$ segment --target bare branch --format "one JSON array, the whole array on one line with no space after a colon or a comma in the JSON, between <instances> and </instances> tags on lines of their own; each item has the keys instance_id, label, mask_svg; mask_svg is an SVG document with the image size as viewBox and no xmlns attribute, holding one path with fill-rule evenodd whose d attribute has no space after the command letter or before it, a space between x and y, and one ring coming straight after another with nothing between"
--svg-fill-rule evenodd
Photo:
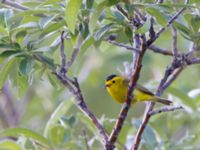
<instances>
[{"instance_id":1,"label":"bare branch","mask_svg":"<svg viewBox=\"0 0 200 150\"><path fill-rule=\"evenodd\" d=\"M182 71L183 71L184 67L180 67L182 68L179 68L175 71L171 77L171 78L168 79L162 87L162 90L164 90L177 78Z\"/></svg>"},{"instance_id":2,"label":"bare branch","mask_svg":"<svg viewBox=\"0 0 200 150\"><path fill-rule=\"evenodd\" d=\"M64 49L64 30L61 34L61 43L60 48L61 62L61 73L65 74L66 72L66 57Z\"/></svg>"},{"instance_id":3,"label":"bare branch","mask_svg":"<svg viewBox=\"0 0 200 150\"><path fill-rule=\"evenodd\" d=\"M138 150L139 144L140 146L141 137L146 126L151 116L150 114L149 116L149 112L153 110L155 103L151 101L149 107L146 108L146 113L145 111L144 117L142 123L139 128L136 134L134 143L132 149L133 150ZM155 36L150 38L147 42L147 47L151 45L160 35L162 33L175 21L178 17L186 8L185 6L184 8L180 9L170 20L165 27L161 28L155 35ZM164 78L161 81L156 93L157 96L160 96L162 93L163 92L162 87L167 80L169 76L176 68L176 66L172 66L175 64L173 63L172 63L171 67L170 67L166 70ZM185 3L186 4L190 1L186 0ZM175 62L176 59L174 59L174 62Z\"/></svg>"},{"instance_id":4,"label":"bare branch","mask_svg":"<svg viewBox=\"0 0 200 150\"><path fill-rule=\"evenodd\" d=\"M132 92L134 89L137 81L139 77L139 75L141 68L142 59L146 49L145 40L145 39L143 36L140 43L139 36L137 35L135 35L135 48L141 47L140 48L140 53L137 53L137 51L134 51L135 55L134 59L133 68L134 72L132 74L128 89L127 98L126 96L126 101L123 105L120 112L117 120L115 124L115 126L112 131L109 138L110 143L112 147L106 148L109 150L114 148L114 143L115 143L122 128L124 122L127 116L129 109L130 108L133 97Z\"/></svg>"},{"instance_id":5,"label":"bare branch","mask_svg":"<svg viewBox=\"0 0 200 150\"><path fill-rule=\"evenodd\" d=\"M168 50L164 49L162 49L154 45L151 45L147 48L150 49L152 51L156 53L159 53L164 55L173 56L172 52Z\"/></svg>"},{"instance_id":6,"label":"bare branch","mask_svg":"<svg viewBox=\"0 0 200 150\"><path fill-rule=\"evenodd\" d=\"M87 135L85 129L82 129L84 141L85 141L86 149L86 150L90 150L90 145L89 147Z\"/></svg>"},{"instance_id":7,"label":"bare branch","mask_svg":"<svg viewBox=\"0 0 200 150\"><path fill-rule=\"evenodd\" d=\"M17 9L25 11L29 9L28 8L17 3L9 0L2 0L2 3L6 5L10 6L14 8L18 8Z\"/></svg>"},{"instance_id":8,"label":"bare branch","mask_svg":"<svg viewBox=\"0 0 200 150\"><path fill-rule=\"evenodd\" d=\"M178 11L168 22L166 26L161 28L155 35L154 37L149 39L147 42L147 46L150 46L160 35L162 33L176 20L179 16L186 8L187 7L184 7ZM186 0L185 3L186 4L190 1L188 0Z\"/></svg>"},{"instance_id":9,"label":"bare branch","mask_svg":"<svg viewBox=\"0 0 200 150\"><path fill-rule=\"evenodd\" d=\"M177 44L177 33L176 28L172 27L172 32L173 40L172 45L172 49L174 57L177 57L178 53Z\"/></svg>"},{"instance_id":10,"label":"bare branch","mask_svg":"<svg viewBox=\"0 0 200 150\"><path fill-rule=\"evenodd\" d=\"M137 13L141 20L143 20L145 22L146 21L146 17L136 8L135 9L136 14Z\"/></svg>"},{"instance_id":11,"label":"bare branch","mask_svg":"<svg viewBox=\"0 0 200 150\"><path fill-rule=\"evenodd\" d=\"M78 38L76 46L74 48L73 52L69 61L67 62L66 67L66 72L68 72L68 70L72 65L77 57L78 54L80 50L82 44L82 40L81 36L78 36Z\"/></svg>"},{"instance_id":12,"label":"bare branch","mask_svg":"<svg viewBox=\"0 0 200 150\"><path fill-rule=\"evenodd\" d=\"M75 101L78 108L92 121L98 130L102 138L104 146L105 145L109 145L108 142L108 136L104 128L100 123L93 113L90 110L87 106L84 100L79 84L76 77L73 82L74 83L70 83L70 82L66 77L66 76L61 75L57 73L55 73L55 74L61 82L63 85L67 86L67 87L71 93L72 93L75 98Z\"/></svg>"},{"instance_id":13,"label":"bare branch","mask_svg":"<svg viewBox=\"0 0 200 150\"><path fill-rule=\"evenodd\" d=\"M196 57L193 58L188 60L186 60L187 65L200 64L200 58Z\"/></svg>"},{"instance_id":14,"label":"bare branch","mask_svg":"<svg viewBox=\"0 0 200 150\"><path fill-rule=\"evenodd\" d=\"M113 40L108 40L110 39L106 40L111 44L119 47L125 48L127 50L135 51L140 52L138 49L134 48L131 46L121 43L119 43Z\"/></svg>"},{"instance_id":15,"label":"bare branch","mask_svg":"<svg viewBox=\"0 0 200 150\"><path fill-rule=\"evenodd\" d=\"M150 116L151 114L151 116L165 112L168 112L177 110L184 109L182 106L173 106L171 107L164 107L160 109L149 111L151 112L148 112Z\"/></svg>"},{"instance_id":16,"label":"bare branch","mask_svg":"<svg viewBox=\"0 0 200 150\"><path fill-rule=\"evenodd\" d=\"M162 49L154 45L150 45L148 49L149 49L154 52L157 53L163 54L164 55L173 56L172 52L168 50ZM121 43L119 43L115 41L111 40L107 40L110 44L120 47L125 48L127 50L134 51L138 51L136 52L140 53L139 49L134 48L131 46Z\"/></svg>"},{"instance_id":17,"label":"bare branch","mask_svg":"<svg viewBox=\"0 0 200 150\"><path fill-rule=\"evenodd\" d=\"M126 11L118 4L117 3L116 7L119 11L119 13L120 11L122 15L124 15L128 20L129 17Z\"/></svg>"}]
</instances>

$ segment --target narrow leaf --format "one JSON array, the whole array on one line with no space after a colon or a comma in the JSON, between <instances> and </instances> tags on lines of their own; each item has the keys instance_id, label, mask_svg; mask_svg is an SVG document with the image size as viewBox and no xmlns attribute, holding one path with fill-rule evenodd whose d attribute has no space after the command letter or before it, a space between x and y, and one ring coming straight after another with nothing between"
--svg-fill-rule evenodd
<instances>
[{"instance_id":1,"label":"narrow leaf","mask_svg":"<svg viewBox=\"0 0 200 150\"><path fill-rule=\"evenodd\" d=\"M65 15L66 15L65 19L69 29L72 33L74 33L77 19L78 12L80 7L82 3L82 0L68 0L67 3Z\"/></svg>"},{"instance_id":2,"label":"narrow leaf","mask_svg":"<svg viewBox=\"0 0 200 150\"><path fill-rule=\"evenodd\" d=\"M25 58L21 61L19 66L19 70L22 75L28 75L31 71L33 67L34 63L34 59L29 57Z\"/></svg>"},{"instance_id":3,"label":"narrow leaf","mask_svg":"<svg viewBox=\"0 0 200 150\"><path fill-rule=\"evenodd\" d=\"M158 143L157 139L156 141L156 137L155 133L152 128L148 125L147 125L142 136L142 137L145 142L145 144L148 144L148 149L150 150L154 150ZM140 120L136 120L132 123L136 126L136 127L138 130L142 122Z\"/></svg>"},{"instance_id":4,"label":"narrow leaf","mask_svg":"<svg viewBox=\"0 0 200 150\"><path fill-rule=\"evenodd\" d=\"M107 3L108 2L104 1L98 5L97 8L96 7L92 15L90 20L89 25L90 32L94 32L93 31L98 23L97 22L103 10L103 8L104 10Z\"/></svg>"},{"instance_id":5,"label":"narrow leaf","mask_svg":"<svg viewBox=\"0 0 200 150\"><path fill-rule=\"evenodd\" d=\"M0 148L3 150L22 150L22 148L16 143L15 142L6 140L7 141L1 141L0 144Z\"/></svg>"},{"instance_id":6,"label":"narrow leaf","mask_svg":"<svg viewBox=\"0 0 200 150\"><path fill-rule=\"evenodd\" d=\"M47 136L49 131L52 125L58 124L57 123L61 118L64 114L66 114L68 110L69 110L73 103L72 103L70 99L67 100L64 100L56 109L52 114L50 118L47 123L46 128L45 126L45 130L44 134L46 138Z\"/></svg>"},{"instance_id":7,"label":"narrow leaf","mask_svg":"<svg viewBox=\"0 0 200 150\"><path fill-rule=\"evenodd\" d=\"M0 90L2 88L9 74L12 69L12 68L15 64L15 59L10 59L3 67L2 69L1 67L0 74Z\"/></svg>"},{"instance_id":8,"label":"narrow leaf","mask_svg":"<svg viewBox=\"0 0 200 150\"><path fill-rule=\"evenodd\" d=\"M1 133L0 131L0 137L13 137L18 138L19 136L23 136L27 138L31 138L32 139L39 142L41 144L45 145L49 147L50 145L49 141L44 137L38 133L35 132L31 130L24 128L10 128L5 130L4 129Z\"/></svg>"},{"instance_id":9,"label":"narrow leaf","mask_svg":"<svg viewBox=\"0 0 200 150\"><path fill-rule=\"evenodd\" d=\"M163 26L165 26L167 22L167 20L165 18L164 14L163 14L158 10L154 8L148 8L146 9L147 13L148 13L152 16L154 16L159 24Z\"/></svg>"},{"instance_id":10,"label":"narrow leaf","mask_svg":"<svg viewBox=\"0 0 200 150\"><path fill-rule=\"evenodd\" d=\"M112 23L107 25L106 25L101 28L96 32L94 36L96 41L100 40L112 27L113 24Z\"/></svg>"}]
</instances>

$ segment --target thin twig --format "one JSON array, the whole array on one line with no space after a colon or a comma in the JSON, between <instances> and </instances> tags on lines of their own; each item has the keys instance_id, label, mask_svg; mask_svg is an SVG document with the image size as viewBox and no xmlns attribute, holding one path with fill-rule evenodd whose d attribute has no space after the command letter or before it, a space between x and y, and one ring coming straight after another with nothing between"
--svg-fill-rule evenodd
<instances>
[{"instance_id":1,"label":"thin twig","mask_svg":"<svg viewBox=\"0 0 200 150\"><path fill-rule=\"evenodd\" d=\"M159 53L164 55L173 56L172 52L168 50L162 49L154 45L150 45L149 48L150 50L156 53ZM120 47L125 48L127 50L134 51L138 51L136 52L140 53L139 49L134 48L131 46L121 43L119 43L115 41L111 40L107 40L110 44Z\"/></svg>"},{"instance_id":2,"label":"thin twig","mask_svg":"<svg viewBox=\"0 0 200 150\"><path fill-rule=\"evenodd\" d=\"M90 145L89 147L87 135L85 129L82 129L84 141L85 141L86 149L86 150L90 150Z\"/></svg>"},{"instance_id":3,"label":"thin twig","mask_svg":"<svg viewBox=\"0 0 200 150\"><path fill-rule=\"evenodd\" d=\"M172 35L173 39L172 42L173 40L172 45L172 50L174 57L177 57L178 53L177 44L177 32L176 28L172 27Z\"/></svg>"},{"instance_id":4,"label":"thin twig","mask_svg":"<svg viewBox=\"0 0 200 150\"><path fill-rule=\"evenodd\" d=\"M148 112L150 116L151 114L151 116L165 112L173 111L183 109L185 109L181 106L173 106L171 107L164 107L160 109L149 111L151 112Z\"/></svg>"},{"instance_id":5,"label":"thin twig","mask_svg":"<svg viewBox=\"0 0 200 150\"><path fill-rule=\"evenodd\" d=\"M186 8L187 7L184 7L178 11L168 22L166 26L162 27L155 35L154 37L149 39L147 42L147 46L150 46L160 35L162 33L173 23ZM186 4L188 4L189 0L186 0L185 3Z\"/></svg>"},{"instance_id":6,"label":"thin twig","mask_svg":"<svg viewBox=\"0 0 200 150\"><path fill-rule=\"evenodd\" d=\"M108 40L110 39L106 40L111 44L119 47L125 48L127 50L135 51L140 52L138 49L134 48L131 46L121 43L119 43L113 40Z\"/></svg>"},{"instance_id":7,"label":"thin twig","mask_svg":"<svg viewBox=\"0 0 200 150\"><path fill-rule=\"evenodd\" d=\"M196 57L186 60L187 65L199 64L200 62L200 58L199 57Z\"/></svg>"},{"instance_id":8,"label":"thin twig","mask_svg":"<svg viewBox=\"0 0 200 150\"><path fill-rule=\"evenodd\" d=\"M145 22L147 20L146 16L145 16L136 8L134 8L135 12L137 13L141 20Z\"/></svg>"},{"instance_id":9,"label":"thin twig","mask_svg":"<svg viewBox=\"0 0 200 150\"><path fill-rule=\"evenodd\" d=\"M173 74L165 83L162 87L163 91L164 90L177 78L182 71L183 71L184 67L180 67L182 68L178 68Z\"/></svg>"},{"instance_id":10,"label":"thin twig","mask_svg":"<svg viewBox=\"0 0 200 150\"><path fill-rule=\"evenodd\" d=\"M25 11L29 9L28 8L19 4L15 2L13 2L9 0L2 0L2 3L6 5L10 6L14 8L18 8L17 9Z\"/></svg>"},{"instance_id":11,"label":"thin twig","mask_svg":"<svg viewBox=\"0 0 200 150\"><path fill-rule=\"evenodd\" d=\"M128 13L119 5L121 4L117 4L116 7L119 11L119 13L120 11L123 16L124 16L128 19L129 18Z\"/></svg>"},{"instance_id":12,"label":"thin twig","mask_svg":"<svg viewBox=\"0 0 200 150\"><path fill-rule=\"evenodd\" d=\"M61 36L60 50L61 60L61 73L65 74L66 72L66 57L64 49L64 31L62 31Z\"/></svg>"},{"instance_id":13,"label":"thin twig","mask_svg":"<svg viewBox=\"0 0 200 150\"><path fill-rule=\"evenodd\" d=\"M72 65L77 57L80 50L82 44L82 40L81 36L78 36L77 44L76 45L73 50L70 60L67 62L66 67L66 71L67 73L69 69Z\"/></svg>"},{"instance_id":14,"label":"thin twig","mask_svg":"<svg viewBox=\"0 0 200 150\"><path fill-rule=\"evenodd\" d=\"M151 45L147 48L156 53L164 54L163 55L173 56L172 52L168 50L160 48L154 45Z\"/></svg>"}]
</instances>

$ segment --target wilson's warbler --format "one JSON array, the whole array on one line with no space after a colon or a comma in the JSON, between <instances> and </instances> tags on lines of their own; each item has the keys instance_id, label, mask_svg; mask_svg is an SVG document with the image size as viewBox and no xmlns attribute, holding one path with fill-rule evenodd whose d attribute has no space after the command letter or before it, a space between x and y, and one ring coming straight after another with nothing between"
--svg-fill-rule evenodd
<instances>
[{"instance_id":1,"label":"wilson's warbler","mask_svg":"<svg viewBox=\"0 0 200 150\"><path fill-rule=\"evenodd\" d=\"M105 82L105 86L108 92L114 100L115 100L120 103L124 103L125 102L128 89L128 86L129 80L125 78L122 76L118 76L113 74L113 75L108 76ZM170 105L171 101L155 96L152 92L145 88L139 85L136 85L136 86L133 93L134 97L133 101L132 99L132 104L138 102L149 101L158 102L166 105Z\"/></svg>"}]
</instances>

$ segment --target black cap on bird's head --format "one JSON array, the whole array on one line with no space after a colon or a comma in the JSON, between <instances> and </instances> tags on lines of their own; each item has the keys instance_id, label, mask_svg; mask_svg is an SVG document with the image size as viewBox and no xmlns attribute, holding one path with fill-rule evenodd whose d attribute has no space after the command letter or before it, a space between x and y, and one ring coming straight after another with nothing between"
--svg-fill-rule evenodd
<instances>
[{"instance_id":1,"label":"black cap on bird's head","mask_svg":"<svg viewBox=\"0 0 200 150\"><path fill-rule=\"evenodd\" d=\"M113 75L109 75L106 79L106 81L108 81L112 79L118 75L115 74L111 74Z\"/></svg>"}]
</instances>

